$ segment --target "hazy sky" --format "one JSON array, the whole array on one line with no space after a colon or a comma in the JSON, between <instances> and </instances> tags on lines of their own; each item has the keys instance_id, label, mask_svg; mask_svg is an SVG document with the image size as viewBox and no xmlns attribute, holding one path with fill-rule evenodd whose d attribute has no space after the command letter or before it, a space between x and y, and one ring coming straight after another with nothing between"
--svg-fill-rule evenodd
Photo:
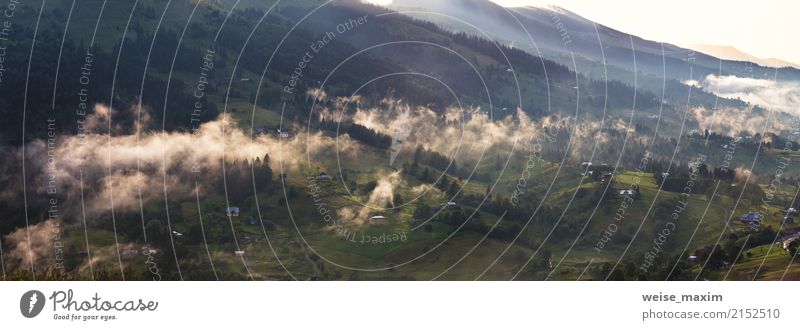
<instances>
[{"instance_id":1,"label":"hazy sky","mask_svg":"<svg viewBox=\"0 0 800 330\"><path fill-rule=\"evenodd\" d=\"M761 58L774 57L800 64L800 42L797 34L800 29L800 0L664 0L658 1L622 0L491 0L505 6L516 6L554 4L577 13L587 18L622 31L648 39L681 45L702 44L733 46L745 52ZM387 2L390 0L369 0L373 2Z\"/></svg>"}]
</instances>

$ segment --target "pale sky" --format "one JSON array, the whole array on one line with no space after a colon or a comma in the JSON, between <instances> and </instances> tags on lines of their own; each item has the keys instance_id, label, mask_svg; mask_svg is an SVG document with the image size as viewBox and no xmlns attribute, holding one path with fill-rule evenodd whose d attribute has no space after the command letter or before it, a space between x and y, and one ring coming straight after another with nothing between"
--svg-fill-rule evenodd
<instances>
[{"instance_id":1,"label":"pale sky","mask_svg":"<svg viewBox=\"0 0 800 330\"><path fill-rule=\"evenodd\" d=\"M800 29L800 0L664 0L658 1L622 0L490 0L505 6L519 6L553 4L567 9L587 18L610 27L648 39L686 46L695 44L723 45L736 47L740 50L760 58L768 58L773 57L800 64L800 44L798 36ZM368 0L372 2L388 2L391 0Z\"/></svg>"}]
</instances>

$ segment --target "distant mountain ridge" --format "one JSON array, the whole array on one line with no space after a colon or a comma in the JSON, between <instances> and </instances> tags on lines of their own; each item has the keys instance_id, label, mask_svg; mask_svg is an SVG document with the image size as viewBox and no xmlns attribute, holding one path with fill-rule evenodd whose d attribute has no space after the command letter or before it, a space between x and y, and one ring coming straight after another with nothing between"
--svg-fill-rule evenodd
<instances>
[{"instance_id":1,"label":"distant mountain ridge","mask_svg":"<svg viewBox=\"0 0 800 330\"><path fill-rule=\"evenodd\" d=\"M484 36L488 35L497 42L508 44L536 53L530 40L532 38L539 51L548 50L563 54L572 54L615 66L682 81L714 74L719 75L735 75L769 79L775 77L776 69L757 62L749 63L744 61L721 59L710 54L665 43L643 39L590 20L566 9L557 6L523 7L503 7L488 0L444 0L438 1L416 0L395 0L389 7L413 17L430 21L452 30ZM777 80L800 81L800 70L793 67L777 68Z\"/></svg>"},{"instance_id":2,"label":"distant mountain ridge","mask_svg":"<svg viewBox=\"0 0 800 330\"><path fill-rule=\"evenodd\" d=\"M725 60L746 61L759 64L759 65L777 68L790 67L800 69L800 65L776 58L760 58L740 50L732 46L695 44L687 46L690 48Z\"/></svg>"}]
</instances>

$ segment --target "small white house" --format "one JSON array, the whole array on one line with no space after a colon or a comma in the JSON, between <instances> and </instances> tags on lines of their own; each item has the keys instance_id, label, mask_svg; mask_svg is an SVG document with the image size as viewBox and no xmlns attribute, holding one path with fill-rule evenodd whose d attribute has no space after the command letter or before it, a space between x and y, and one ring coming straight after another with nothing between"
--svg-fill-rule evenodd
<instances>
[{"instance_id":1,"label":"small white house","mask_svg":"<svg viewBox=\"0 0 800 330\"><path fill-rule=\"evenodd\" d=\"M240 208L238 207L230 207L226 208L226 214L229 216L239 216L240 210Z\"/></svg>"},{"instance_id":2,"label":"small white house","mask_svg":"<svg viewBox=\"0 0 800 330\"><path fill-rule=\"evenodd\" d=\"M618 194L622 197L628 197L632 198L636 196L636 191L631 189L627 189L625 190L621 190Z\"/></svg>"},{"instance_id":3,"label":"small white house","mask_svg":"<svg viewBox=\"0 0 800 330\"><path fill-rule=\"evenodd\" d=\"M234 252L235 256L239 257L243 257L245 254L245 252L241 250L238 250Z\"/></svg>"},{"instance_id":4,"label":"small white house","mask_svg":"<svg viewBox=\"0 0 800 330\"><path fill-rule=\"evenodd\" d=\"M447 202L446 205L446 207L450 209L454 209L458 208L458 204L454 202Z\"/></svg>"},{"instance_id":5,"label":"small white house","mask_svg":"<svg viewBox=\"0 0 800 330\"><path fill-rule=\"evenodd\" d=\"M688 261L691 262L696 262L697 260L697 256L692 255L688 257Z\"/></svg>"},{"instance_id":6,"label":"small white house","mask_svg":"<svg viewBox=\"0 0 800 330\"><path fill-rule=\"evenodd\" d=\"M291 137L291 133L287 131L279 129L277 129L277 135L281 138L289 138Z\"/></svg>"},{"instance_id":7,"label":"small white house","mask_svg":"<svg viewBox=\"0 0 800 330\"><path fill-rule=\"evenodd\" d=\"M384 224L386 223L386 219L384 216L378 215L370 218L370 224Z\"/></svg>"}]
</instances>

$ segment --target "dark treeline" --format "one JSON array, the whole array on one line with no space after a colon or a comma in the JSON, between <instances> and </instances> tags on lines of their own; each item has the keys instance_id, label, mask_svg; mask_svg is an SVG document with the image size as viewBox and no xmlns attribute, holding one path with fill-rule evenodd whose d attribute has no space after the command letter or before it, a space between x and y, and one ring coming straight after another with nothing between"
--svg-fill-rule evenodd
<instances>
[{"instance_id":1,"label":"dark treeline","mask_svg":"<svg viewBox=\"0 0 800 330\"><path fill-rule=\"evenodd\" d=\"M414 152L412 165L410 170L414 171L419 164L427 165L436 169L447 173L453 175L458 172L456 161L442 154L425 148L418 145Z\"/></svg>"},{"instance_id":2,"label":"dark treeline","mask_svg":"<svg viewBox=\"0 0 800 330\"><path fill-rule=\"evenodd\" d=\"M382 149L387 149L391 147L392 143L392 138L387 135L381 133L374 130L358 124L352 123L346 132L350 137L367 145Z\"/></svg>"}]
</instances>

